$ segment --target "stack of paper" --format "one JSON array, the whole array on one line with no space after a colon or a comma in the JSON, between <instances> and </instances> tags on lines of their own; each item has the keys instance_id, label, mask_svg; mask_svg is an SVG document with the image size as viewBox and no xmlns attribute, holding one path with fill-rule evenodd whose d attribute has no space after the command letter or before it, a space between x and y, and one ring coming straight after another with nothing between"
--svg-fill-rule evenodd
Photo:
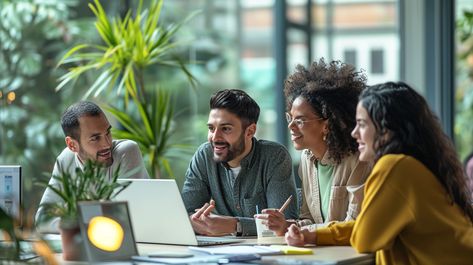
<instances>
[{"instance_id":1,"label":"stack of paper","mask_svg":"<svg viewBox=\"0 0 473 265\"><path fill-rule=\"evenodd\" d=\"M203 252L214 255L223 255L246 254L273 255L282 255L280 254L292 255L311 254L313 253L312 249L305 248L295 247L284 245L258 246L260 245L249 246L245 245L234 245L232 246L206 247L189 247L189 249L197 251Z\"/></svg>"},{"instance_id":2,"label":"stack of paper","mask_svg":"<svg viewBox=\"0 0 473 265\"><path fill-rule=\"evenodd\" d=\"M228 246L210 247L189 247L189 249L197 251L203 252L214 255L223 255L244 254L251 254L268 255L272 255L283 254L280 250L272 248L268 246L255 246L237 245L232 246Z\"/></svg>"}]
</instances>

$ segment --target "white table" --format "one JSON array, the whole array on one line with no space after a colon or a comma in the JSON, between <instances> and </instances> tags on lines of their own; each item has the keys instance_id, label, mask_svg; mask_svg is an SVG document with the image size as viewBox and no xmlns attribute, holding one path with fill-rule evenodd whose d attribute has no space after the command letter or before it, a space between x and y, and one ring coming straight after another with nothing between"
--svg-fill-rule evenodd
<instances>
[{"instance_id":1,"label":"white table","mask_svg":"<svg viewBox=\"0 0 473 265\"><path fill-rule=\"evenodd\" d=\"M369 264L375 264L374 255L370 254L358 254L352 247L346 246L313 246L313 255L285 255L263 256L262 260L258 263L265 264L298 265L335 264L341 264L339 265L350 264L362 265ZM144 255L152 253L167 251L165 252L191 253L198 255L205 255L190 251L187 246L152 244L137 243L139 255ZM283 244L284 241L283 237L278 237L274 238L266 238L262 240L258 240L254 238L246 238L241 244ZM83 264L85 263L64 261L63 262L61 254L57 255L60 264L66 264L70 265L75 264ZM122 264L132 264L128 262L121 263ZM146 263L150 265L154 263Z\"/></svg>"}]
</instances>

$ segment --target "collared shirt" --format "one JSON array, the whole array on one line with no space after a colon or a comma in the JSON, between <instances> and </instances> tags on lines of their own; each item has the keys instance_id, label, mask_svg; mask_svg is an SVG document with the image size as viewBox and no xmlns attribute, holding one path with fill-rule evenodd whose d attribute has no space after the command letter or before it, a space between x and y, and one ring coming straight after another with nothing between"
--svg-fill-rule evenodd
<instances>
[{"instance_id":1,"label":"collared shirt","mask_svg":"<svg viewBox=\"0 0 473 265\"><path fill-rule=\"evenodd\" d=\"M112 152L113 162L111 166L107 168L106 173L108 179L111 180L114 173L120 168L119 178L124 175L128 178L150 178L144 164L140 150L136 142L129 140L112 140ZM77 154L73 152L66 147L57 158L52 174L53 176L57 176L61 174L61 169L68 172L73 178L76 174L74 169L78 168L83 169L83 165ZM47 188L44 193L41 200L40 205L48 203L62 202L62 199L50 189ZM57 232L58 226L57 228L58 218L47 224L43 225L44 231L47 232ZM41 206L36 213L35 221L41 220L43 213L43 209ZM48 184L55 186L59 186L58 180L51 178ZM132 171L135 172L127 177L127 173Z\"/></svg>"},{"instance_id":2,"label":"collared shirt","mask_svg":"<svg viewBox=\"0 0 473 265\"><path fill-rule=\"evenodd\" d=\"M295 180L291 170L292 164L290 156L285 147L277 143L253 138L251 152L240 162L241 170L236 178L233 188L230 182L232 171L225 163L214 161L212 147L208 142L201 145L193 156L186 174L186 179L182 191L182 196L188 213L192 214L194 210L201 207L211 199L215 199L216 214L227 216L233 216L238 218L242 227L242 236L256 235L256 227L253 217L256 212L256 205L260 209L281 207L290 195L296 198ZM298 213L297 200L293 200L285 212L286 218L296 218Z\"/></svg>"}]
</instances>

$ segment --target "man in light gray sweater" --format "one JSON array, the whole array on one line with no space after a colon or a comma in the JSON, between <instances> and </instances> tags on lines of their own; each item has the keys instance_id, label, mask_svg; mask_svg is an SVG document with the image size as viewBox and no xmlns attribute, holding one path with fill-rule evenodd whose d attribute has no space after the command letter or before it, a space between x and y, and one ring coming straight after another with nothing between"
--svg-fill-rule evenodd
<instances>
[{"instance_id":1,"label":"man in light gray sweater","mask_svg":"<svg viewBox=\"0 0 473 265\"><path fill-rule=\"evenodd\" d=\"M65 171L74 177L76 168L83 168L83 164L87 160L96 161L106 166L106 172L107 178L112 179L114 173L120 168L119 176L127 176L127 178L149 178L138 145L134 141L128 140L112 140L111 130L111 126L102 110L94 103L86 101L80 101L66 109L61 119L61 125L65 135L66 147L57 158L52 174L53 176L57 176ZM54 193L51 189L47 188L43 195L35 218L37 223L44 217L44 208L40 205L59 202L63 200ZM39 228L40 231L47 232L57 232L59 219L57 218L48 223L43 223ZM56 186L60 185L56 179L51 178L49 184ZM129 174L126 172L134 172Z\"/></svg>"},{"instance_id":2,"label":"man in light gray sweater","mask_svg":"<svg viewBox=\"0 0 473 265\"><path fill-rule=\"evenodd\" d=\"M181 193L194 229L196 233L204 235L222 235L231 234L245 236L256 235L256 228L253 216L257 213L257 209L274 208L280 208L289 196L296 197L295 181L292 172L292 164L290 156L285 147L277 143L254 138L260 110L256 102L243 91L234 89L219 91L210 98L210 112L208 122L208 142L201 145L193 156L186 174L186 179ZM284 213L286 218L290 219L298 217L297 200L293 200Z\"/></svg>"}]
</instances>

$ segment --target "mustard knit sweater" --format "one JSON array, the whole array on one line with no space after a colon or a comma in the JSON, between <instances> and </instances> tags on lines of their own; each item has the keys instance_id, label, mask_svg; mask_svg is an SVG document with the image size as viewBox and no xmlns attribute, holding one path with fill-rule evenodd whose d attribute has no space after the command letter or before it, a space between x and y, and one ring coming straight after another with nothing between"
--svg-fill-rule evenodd
<instances>
[{"instance_id":1,"label":"mustard knit sweater","mask_svg":"<svg viewBox=\"0 0 473 265\"><path fill-rule=\"evenodd\" d=\"M356 221L332 223L328 227L317 230L317 244L324 245L342 245L350 243L358 252L376 252L376 264L473 264L473 225L457 205L451 203L445 190L432 173L420 162L412 157L404 155L384 155L376 164L365 185L365 196L360 214Z\"/></svg>"}]
</instances>

